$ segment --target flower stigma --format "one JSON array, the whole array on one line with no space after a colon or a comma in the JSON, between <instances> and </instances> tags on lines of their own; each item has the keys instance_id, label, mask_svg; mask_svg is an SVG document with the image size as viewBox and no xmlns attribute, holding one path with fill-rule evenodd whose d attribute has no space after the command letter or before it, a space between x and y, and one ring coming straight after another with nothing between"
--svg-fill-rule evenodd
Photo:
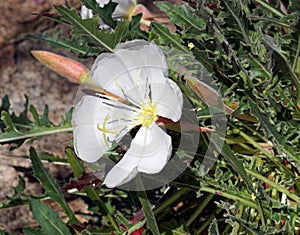
<instances>
[{"instance_id":1,"label":"flower stigma","mask_svg":"<svg viewBox=\"0 0 300 235\"><path fill-rule=\"evenodd\" d=\"M136 120L136 125L141 125L145 127L148 127L153 123L158 120L157 109L156 104L154 104L150 101L142 105L141 108L140 112L134 117L135 122Z\"/></svg>"},{"instance_id":2,"label":"flower stigma","mask_svg":"<svg viewBox=\"0 0 300 235\"><path fill-rule=\"evenodd\" d=\"M103 125L102 126L99 124L97 124L97 129L102 132L104 141L105 141L105 143L109 148L109 143L108 143L106 134L119 134L119 132L114 132L113 130L109 129L106 128L107 121L111 118L110 117L108 114L104 119L103 121Z\"/></svg>"}]
</instances>

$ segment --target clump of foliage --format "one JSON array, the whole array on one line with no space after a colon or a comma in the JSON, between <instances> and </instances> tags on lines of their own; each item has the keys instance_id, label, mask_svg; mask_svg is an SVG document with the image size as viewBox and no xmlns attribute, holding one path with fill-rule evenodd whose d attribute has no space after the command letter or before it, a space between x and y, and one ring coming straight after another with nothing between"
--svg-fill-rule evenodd
<instances>
[{"instance_id":1,"label":"clump of foliage","mask_svg":"<svg viewBox=\"0 0 300 235\"><path fill-rule=\"evenodd\" d=\"M82 57L95 57L106 51L112 51L119 42L135 39L153 40L162 47L181 51L201 63L212 75L227 105L227 127L225 141L217 162L204 176L200 167L203 153L207 147L206 142L200 143L199 150L189 168L179 177L168 185L148 192L134 193L118 189L110 190L99 186L98 180L88 173L76 157L71 142L66 149L66 157L64 162L72 167L74 174L73 180L59 185L41 161L61 161L55 156L38 153L31 147L30 154L34 175L45 188L45 194L37 197L25 194L25 180L20 176L19 185L13 189L15 194L0 205L0 209L28 204L40 227L23 229L25 234L155 234L203 234L208 231L209 234L295 234L299 232L300 224L300 84L300 3L296 0L268 1L261 0L183 1L181 5L173 5L167 2L156 2L157 6L166 13L176 28L176 32L171 32L164 24L152 23L149 32L141 31L139 25L140 15L133 17L132 21L115 21L110 17L116 5L112 3L100 9L95 1L81 0L91 8L95 16L83 21L76 10L62 6L55 7L59 15L54 20L68 25L73 30L69 38L64 38L59 30L53 35L48 33L31 36L49 43L56 48L68 50ZM40 116L35 108L26 102L24 111L18 116L9 109L9 100L7 96L2 98L0 129L0 144L9 144L14 149L27 140L32 141L51 134L72 131L71 118L72 109L62 121L60 125L54 125L48 118L48 106ZM207 126L210 122L208 108L198 83L189 83L178 74L171 72L171 77L177 82L196 108L200 124ZM66 201L67 196L89 198L90 210L94 217L86 216L89 222L85 224L80 224ZM65 212L69 219L65 224L54 210L41 201L48 197L57 202ZM111 32L98 28L98 17L101 17L106 24L113 28ZM210 139L207 133L202 133L202 140ZM172 56L169 61L172 66Z\"/></svg>"}]
</instances>

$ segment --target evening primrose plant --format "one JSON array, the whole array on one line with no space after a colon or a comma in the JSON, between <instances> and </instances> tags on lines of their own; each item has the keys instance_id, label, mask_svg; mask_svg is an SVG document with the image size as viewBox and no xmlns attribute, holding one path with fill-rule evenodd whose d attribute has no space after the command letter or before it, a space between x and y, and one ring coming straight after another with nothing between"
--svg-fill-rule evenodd
<instances>
[{"instance_id":1,"label":"evening primrose plant","mask_svg":"<svg viewBox=\"0 0 300 235\"><path fill-rule=\"evenodd\" d=\"M138 172L152 174L160 172L171 156L172 150L171 138L156 124L160 116L176 122L180 119L182 111L183 101L181 90L173 81L168 78L167 61L159 47L153 43L142 40L136 40L117 45L114 54L104 53L97 58L92 68L91 75L94 82L105 90L119 97L118 100L112 99L108 96L97 97L93 96L84 96L76 106L73 114L74 126L74 147L78 157L89 162L95 162L108 150L125 136L133 127L140 126L127 151L120 161L110 171L105 178L103 184L109 187L115 187L128 182L136 176Z\"/></svg>"},{"instance_id":2,"label":"evening primrose plant","mask_svg":"<svg viewBox=\"0 0 300 235\"><path fill-rule=\"evenodd\" d=\"M300 226L300 161L300 54L300 27L299 2L292 0L274 2L261 0L239 1L180 1L176 0L154 1L109 1L83 0L75 6L54 6L58 14L46 15L59 23L69 26L72 31L57 30L53 33L32 34L27 37L48 42L54 52L36 51L31 52L40 62L78 86L74 104L70 104L70 110L59 124L53 124L48 117L49 109L47 105L41 115L26 96L24 111L16 115L10 108L9 96L3 96L1 105L0 142L5 147L17 148L25 142L41 141L44 136L68 132L73 134L73 138L66 142L65 155L59 157L30 148L29 155L34 175L45 189L45 193L38 196L29 195L24 180L21 176L12 196L0 204L1 209L27 204L39 225L22 228L24 234L298 234ZM72 167L72 175L67 179L58 182L44 166L44 161ZM67 203L74 198L82 198L88 207L88 213L75 213ZM48 199L58 202L68 220L63 220L60 213L50 207ZM68 51L78 56L76 60L61 56L55 49ZM90 69L84 65L86 57L94 62Z\"/></svg>"}]
</instances>

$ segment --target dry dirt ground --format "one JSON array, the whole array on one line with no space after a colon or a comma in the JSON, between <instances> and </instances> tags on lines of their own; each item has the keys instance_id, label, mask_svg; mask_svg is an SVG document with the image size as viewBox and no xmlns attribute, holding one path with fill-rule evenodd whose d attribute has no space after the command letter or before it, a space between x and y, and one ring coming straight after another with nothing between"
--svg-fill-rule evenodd
<instances>
[{"instance_id":1,"label":"dry dirt ground","mask_svg":"<svg viewBox=\"0 0 300 235\"><path fill-rule=\"evenodd\" d=\"M52 23L37 16L31 14L34 12L53 11L53 4L64 4L63 0L44 1L42 0L1 0L0 5L1 12L0 20L0 96L9 95L12 109L18 114L22 110L25 99L24 94L28 95L30 103L36 106L41 113L46 103L49 105L50 109L49 117L54 123L58 123L72 105L78 86L70 83L35 60L30 53L31 50L46 50L53 51L49 46L44 43L33 40L25 40L25 34L52 29L56 26ZM26 176L25 172L30 170L30 160L15 156L27 156L30 144L26 143L20 148L11 152L8 145L0 145L0 203L13 193L12 186L17 186L18 175ZM29 211L27 206L18 206L20 207L0 210L0 230L4 229L12 234L22 234L22 228L30 225L35 224ZM38 149L57 154L64 158L64 148L72 136L71 134L65 134L45 138L43 141L36 141L32 144ZM26 192L29 194L37 195L43 192L42 187L25 176L27 187ZM55 177L62 178L66 177L70 175L70 170L63 167L48 165ZM82 210L85 205L81 201L72 202L74 210ZM63 53L68 56L66 52Z\"/></svg>"}]
</instances>

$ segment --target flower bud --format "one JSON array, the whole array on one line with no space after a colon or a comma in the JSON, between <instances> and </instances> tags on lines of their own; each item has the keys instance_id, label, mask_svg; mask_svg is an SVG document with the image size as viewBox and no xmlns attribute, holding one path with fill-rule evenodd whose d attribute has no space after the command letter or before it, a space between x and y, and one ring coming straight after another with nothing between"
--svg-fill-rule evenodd
<instances>
[{"instance_id":1,"label":"flower bud","mask_svg":"<svg viewBox=\"0 0 300 235\"><path fill-rule=\"evenodd\" d=\"M75 83L83 83L85 79L89 78L90 77L88 69L82 64L76 61L56 54L47 51L35 50L31 51L31 52L34 57L43 64L52 70L56 72L62 76L68 79L70 82Z\"/></svg>"}]
</instances>

